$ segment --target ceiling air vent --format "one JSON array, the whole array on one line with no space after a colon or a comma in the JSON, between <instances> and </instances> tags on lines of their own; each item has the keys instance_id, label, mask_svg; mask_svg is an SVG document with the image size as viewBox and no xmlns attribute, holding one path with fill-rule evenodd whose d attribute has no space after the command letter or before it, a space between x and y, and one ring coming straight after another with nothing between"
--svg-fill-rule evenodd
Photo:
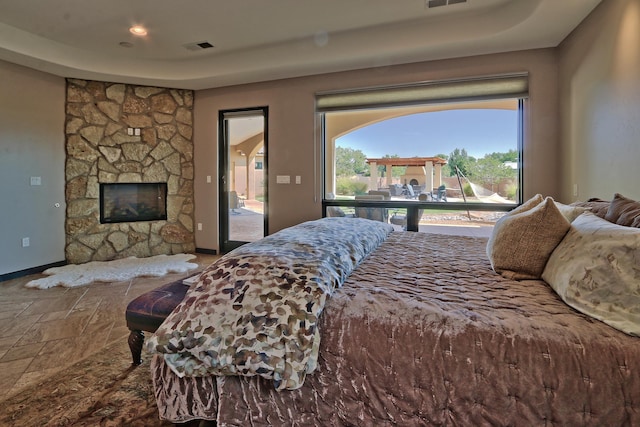
<instances>
[{"instance_id":1,"label":"ceiling air vent","mask_svg":"<svg viewBox=\"0 0 640 427\"><path fill-rule=\"evenodd\" d=\"M457 4L462 3L464 3L468 0L426 0L426 6L429 8L439 7L441 6Z\"/></svg>"},{"instance_id":2,"label":"ceiling air vent","mask_svg":"<svg viewBox=\"0 0 640 427\"><path fill-rule=\"evenodd\" d=\"M206 41L202 41L198 42L194 42L186 44L184 46L187 50L194 51L198 51L206 49L212 48L215 46L210 43Z\"/></svg>"}]
</instances>

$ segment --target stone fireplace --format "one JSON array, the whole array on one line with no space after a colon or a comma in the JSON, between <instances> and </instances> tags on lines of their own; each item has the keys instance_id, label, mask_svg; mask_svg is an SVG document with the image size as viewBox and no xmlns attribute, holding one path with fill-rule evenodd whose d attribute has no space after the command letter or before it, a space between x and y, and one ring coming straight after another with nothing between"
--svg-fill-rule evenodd
<instances>
[{"instance_id":1,"label":"stone fireplace","mask_svg":"<svg viewBox=\"0 0 640 427\"><path fill-rule=\"evenodd\" d=\"M132 256L143 257L161 254L189 253L195 251L194 227L192 114L193 110L193 91L68 79L66 105L66 140L65 195L67 207L66 214L66 261L72 263L108 260ZM109 203L109 219L105 221L103 200L101 217L101 200L106 188L124 190L116 208L113 198ZM144 214L136 221L130 221L135 212ZM112 184L128 184L119 187Z\"/></svg>"}]
</instances>

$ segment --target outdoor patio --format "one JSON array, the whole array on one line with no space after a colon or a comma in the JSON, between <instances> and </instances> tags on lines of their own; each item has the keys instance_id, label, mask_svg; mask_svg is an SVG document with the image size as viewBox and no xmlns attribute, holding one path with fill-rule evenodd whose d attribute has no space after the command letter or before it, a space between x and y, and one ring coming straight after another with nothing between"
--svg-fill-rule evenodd
<instances>
[{"instance_id":1,"label":"outdoor patio","mask_svg":"<svg viewBox=\"0 0 640 427\"><path fill-rule=\"evenodd\" d=\"M263 202L256 200L249 199L243 201L243 206L232 210L229 215L229 227L230 240L245 242L249 242L258 240L264 236Z\"/></svg>"},{"instance_id":2,"label":"outdoor patio","mask_svg":"<svg viewBox=\"0 0 640 427\"><path fill-rule=\"evenodd\" d=\"M472 212L468 215L463 211L455 213L425 213L420 220L419 232L449 235L485 237L490 237L495 222L502 213L488 212ZM263 237L263 203L255 200L245 200L244 205L230 214L229 221L232 240L252 242ZM402 227L394 226L398 230L402 230Z\"/></svg>"}]
</instances>

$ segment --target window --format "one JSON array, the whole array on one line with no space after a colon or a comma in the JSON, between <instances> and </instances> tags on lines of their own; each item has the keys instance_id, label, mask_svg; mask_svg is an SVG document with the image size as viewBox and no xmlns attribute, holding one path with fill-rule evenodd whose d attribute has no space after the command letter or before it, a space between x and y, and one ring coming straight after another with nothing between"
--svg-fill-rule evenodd
<instances>
[{"instance_id":1,"label":"window","mask_svg":"<svg viewBox=\"0 0 640 427\"><path fill-rule=\"evenodd\" d=\"M257 170L261 170L263 169L263 165L262 161L256 161L255 164L255 169Z\"/></svg>"},{"instance_id":2,"label":"window","mask_svg":"<svg viewBox=\"0 0 640 427\"><path fill-rule=\"evenodd\" d=\"M409 203L422 202L420 223L427 222L430 211L424 204L433 203L432 209L454 216L481 217L490 223L521 201L522 119L527 87L526 75L512 76L423 84L318 95L317 102L320 121L323 125L324 171L324 200L355 201L366 196L383 194L388 205L394 204L397 212ZM341 209L350 213L350 208L343 202Z\"/></svg>"}]
</instances>

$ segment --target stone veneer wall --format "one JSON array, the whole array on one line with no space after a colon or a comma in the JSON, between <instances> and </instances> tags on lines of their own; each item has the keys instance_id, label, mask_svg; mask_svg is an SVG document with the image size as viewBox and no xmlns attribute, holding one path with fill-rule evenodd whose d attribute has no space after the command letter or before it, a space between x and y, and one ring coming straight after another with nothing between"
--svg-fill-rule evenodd
<instances>
[{"instance_id":1,"label":"stone veneer wall","mask_svg":"<svg viewBox=\"0 0 640 427\"><path fill-rule=\"evenodd\" d=\"M66 246L65 251L67 262L78 263L116 259L132 256L143 257L161 254L189 253L195 251L193 184L194 173L193 156L193 91L67 79L66 118ZM99 183L115 183L119 182L168 182L167 221L130 222L111 224L99 224ZM141 128L140 136L128 135L128 128Z\"/></svg>"}]
</instances>

